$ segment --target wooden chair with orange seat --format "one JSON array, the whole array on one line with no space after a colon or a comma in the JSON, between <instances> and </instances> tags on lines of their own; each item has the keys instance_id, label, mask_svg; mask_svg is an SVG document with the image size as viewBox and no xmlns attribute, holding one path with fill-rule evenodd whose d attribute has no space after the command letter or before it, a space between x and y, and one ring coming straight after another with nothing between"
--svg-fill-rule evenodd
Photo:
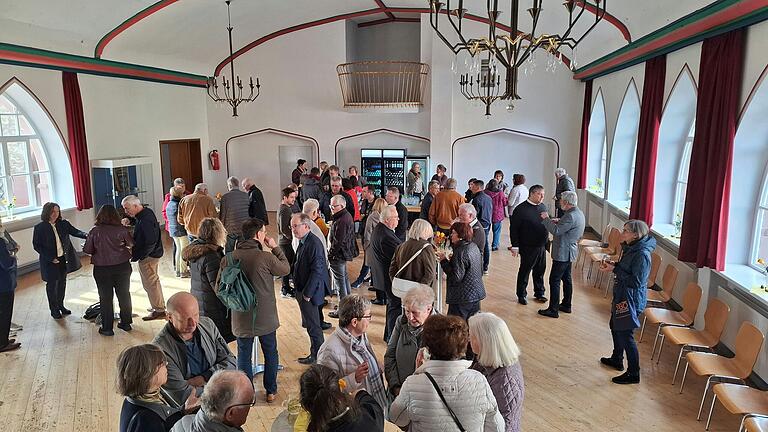
<instances>
[{"instance_id":1,"label":"wooden chair with orange seat","mask_svg":"<svg viewBox=\"0 0 768 432\"><path fill-rule=\"evenodd\" d=\"M701 413L707 393L712 382L724 382L731 381L743 384L745 379L750 375L761 349L764 339L762 332L749 322L743 322L737 334L735 342L734 358L729 358L710 353L696 352L690 352L686 354L686 365L681 383L680 393L682 393L689 368L699 376L708 376L697 417L698 421L701 417Z\"/></svg>"},{"instance_id":2,"label":"wooden chair with orange seat","mask_svg":"<svg viewBox=\"0 0 768 432\"><path fill-rule=\"evenodd\" d=\"M745 417L750 414L764 416L768 416L768 392L759 390L748 386L728 383L715 384L712 389L713 395L705 430L709 430L715 402L719 399L724 407L732 414L743 415L740 430L744 427Z\"/></svg>"},{"instance_id":3,"label":"wooden chair with orange seat","mask_svg":"<svg viewBox=\"0 0 768 432\"><path fill-rule=\"evenodd\" d=\"M591 278L593 271L594 265L602 261L604 257L608 256L615 255L621 250L620 244L621 240L620 235L621 235L621 231L614 227L612 228L608 237L608 247L605 248L601 247L587 247L583 249L590 262L590 266L587 278ZM585 260L582 264L582 270L583 272L583 267Z\"/></svg>"},{"instance_id":4,"label":"wooden chair with orange seat","mask_svg":"<svg viewBox=\"0 0 768 432\"><path fill-rule=\"evenodd\" d=\"M768 432L768 416L759 415L753 414L748 414L742 418L742 423L740 426L739 432Z\"/></svg>"},{"instance_id":5,"label":"wooden chair with orange seat","mask_svg":"<svg viewBox=\"0 0 768 432\"><path fill-rule=\"evenodd\" d=\"M668 264L665 269L660 286L661 291L653 290L655 289L648 288L647 293L647 300L649 303L660 304L667 304L672 298L672 294L674 290L679 272L676 267Z\"/></svg>"},{"instance_id":6,"label":"wooden chair with orange seat","mask_svg":"<svg viewBox=\"0 0 768 432\"><path fill-rule=\"evenodd\" d=\"M655 252L651 252L651 268L648 279L647 284L647 288L652 288L656 284L656 280L662 261L661 256Z\"/></svg>"},{"instance_id":7,"label":"wooden chair with orange seat","mask_svg":"<svg viewBox=\"0 0 768 432\"><path fill-rule=\"evenodd\" d=\"M722 301L714 297L710 302L704 314L704 326L703 330L697 330L693 328L679 327L665 327L662 329L659 353L657 360L657 365L661 357L661 352L666 339L672 344L681 346L673 376L672 386L674 385L682 357L685 352L702 351L706 351L711 352L714 347L718 344L729 315L730 307Z\"/></svg>"},{"instance_id":8,"label":"wooden chair with orange seat","mask_svg":"<svg viewBox=\"0 0 768 432\"><path fill-rule=\"evenodd\" d=\"M644 309L644 316L639 341L642 341L643 333L647 323L654 324L658 324L658 326L651 355L651 359L653 359L662 328L667 326L684 327L688 327L692 326L697 313L702 295L702 288L694 282L690 282L686 288L683 297L683 307L681 311L675 311L668 309L652 307Z\"/></svg>"},{"instance_id":9,"label":"wooden chair with orange seat","mask_svg":"<svg viewBox=\"0 0 768 432\"><path fill-rule=\"evenodd\" d=\"M583 250L588 247L599 248L608 247L608 239L612 228L610 224L607 224L604 230L600 239L596 240L582 238L577 242L578 252L577 259L574 267L578 266L579 260L585 260L586 255ZM582 267L583 270L583 264Z\"/></svg>"}]
</instances>

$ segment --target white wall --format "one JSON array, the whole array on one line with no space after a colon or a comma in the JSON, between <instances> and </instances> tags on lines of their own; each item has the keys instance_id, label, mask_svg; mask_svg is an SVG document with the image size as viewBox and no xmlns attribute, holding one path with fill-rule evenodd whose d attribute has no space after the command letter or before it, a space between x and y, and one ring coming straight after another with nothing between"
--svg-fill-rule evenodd
<instances>
[{"instance_id":1,"label":"white wall","mask_svg":"<svg viewBox=\"0 0 768 432\"><path fill-rule=\"evenodd\" d=\"M348 25L347 29L348 47L351 45L353 58L347 61L420 61L420 27L419 23L394 22L385 24L359 28L353 23L352 28ZM350 39L354 39L351 44Z\"/></svg>"},{"instance_id":2,"label":"white wall","mask_svg":"<svg viewBox=\"0 0 768 432\"><path fill-rule=\"evenodd\" d=\"M342 140L338 145L336 163L342 171L342 175L348 175L348 168L353 165L361 169L361 151L363 148L368 149L404 149L407 155L416 155L418 156L429 155L430 147L429 141L390 133L385 131L362 136L350 138Z\"/></svg>"}]
</instances>

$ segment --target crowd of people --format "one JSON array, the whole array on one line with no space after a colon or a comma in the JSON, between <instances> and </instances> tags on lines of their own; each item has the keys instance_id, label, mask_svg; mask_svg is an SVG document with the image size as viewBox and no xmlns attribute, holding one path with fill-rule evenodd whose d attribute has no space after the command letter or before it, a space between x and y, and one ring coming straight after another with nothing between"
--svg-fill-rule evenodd
<instances>
[{"instance_id":1,"label":"crowd of people","mask_svg":"<svg viewBox=\"0 0 768 432\"><path fill-rule=\"evenodd\" d=\"M517 303L526 306L528 278L533 273L534 300L550 304L538 314L553 318L573 311L571 267L586 223L570 178L562 168L556 169L555 219L544 204L545 190L541 185L526 186L525 175L515 173L511 187L500 170L487 182L471 178L465 196L456 191L457 181L447 176L443 165L426 185L416 163L408 173L406 193L422 197L419 218L410 224L397 187L387 188L382 198L352 166L343 179L337 166L306 167L305 160L299 160L290 185L282 189L277 219L277 240L266 235L268 219L262 191L249 179L230 178L218 204L201 182L188 194L184 179L175 179L161 207L165 228L172 240L175 276L190 279L190 290L172 295L166 303L158 274L158 263L163 254L161 228L153 211L133 195L122 199L122 214L113 206L105 205L97 213L95 225L87 234L63 219L58 204L47 203L34 230L33 247L38 253L51 316L58 320L72 312L64 306L67 274L81 267L69 237L85 238L84 252L90 255L101 307L100 335L113 336L113 296L118 296L120 330L132 331L130 284L131 263L135 261L151 306L143 320L168 319L152 343L128 348L118 358L117 389L125 398L120 420L120 431L238 431L257 397L253 385L252 350L257 338L265 360L263 379L266 403L274 402L277 392L279 314L274 280L281 279L281 296L295 299L309 340L308 354L296 360L309 367L300 378L300 401L309 418L308 431L382 430L385 419L410 430L476 430L519 431L524 393L520 351L505 322L494 314L481 312L491 253L499 249L502 220L509 218L510 255L521 257L516 287ZM624 230L625 253L619 263L603 262L601 270L616 274L611 322L615 351L601 363L622 371L625 352L630 368L613 381L622 384L639 382L638 356L632 333L645 304L645 282L650 266L649 254L655 245L644 222L628 221ZM0 352L19 348L19 343L9 337L18 246L4 229L0 234L0 263L5 271L0 290L0 324ZM385 305L383 337L388 346L382 358L374 351L367 331L374 314L371 305ZM357 278L351 279L346 265L360 255L358 236L362 239L363 264ZM438 267L446 274L445 299L436 299L433 288ZM327 339L322 332L332 327L322 312L326 305L333 306L327 315L339 322ZM376 295L373 299L350 291L367 282ZM544 279L547 250L552 257L547 300ZM436 300L449 305L445 315L437 313ZM228 347L231 342L237 342L236 356ZM621 314L628 301L632 315Z\"/></svg>"}]
</instances>

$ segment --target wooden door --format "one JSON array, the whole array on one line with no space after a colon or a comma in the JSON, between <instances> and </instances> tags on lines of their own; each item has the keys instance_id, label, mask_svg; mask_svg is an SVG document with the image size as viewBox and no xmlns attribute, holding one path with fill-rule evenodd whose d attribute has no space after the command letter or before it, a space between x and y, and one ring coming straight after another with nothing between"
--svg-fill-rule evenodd
<instances>
[{"instance_id":1,"label":"wooden door","mask_svg":"<svg viewBox=\"0 0 768 432\"><path fill-rule=\"evenodd\" d=\"M179 177L185 180L188 191L192 191L195 185L202 182L202 163L200 139L185 139L183 140L176 140L160 141L161 166L164 194L171 187L174 179Z\"/></svg>"}]
</instances>

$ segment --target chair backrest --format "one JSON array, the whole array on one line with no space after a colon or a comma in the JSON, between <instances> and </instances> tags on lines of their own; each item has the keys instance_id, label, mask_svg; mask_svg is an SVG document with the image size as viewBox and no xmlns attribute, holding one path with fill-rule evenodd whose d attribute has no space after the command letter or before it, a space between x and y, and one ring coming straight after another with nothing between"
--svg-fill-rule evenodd
<instances>
[{"instance_id":1,"label":"chair backrest","mask_svg":"<svg viewBox=\"0 0 768 432\"><path fill-rule=\"evenodd\" d=\"M607 224L602 234L601 241L604 243L608 243L608 241L612 228L611 224Z\"/></svg>"},{"instance_id":2,"label":"chair backrest","mask_svg":"<svg viewBox=\"0 0 768 432\"><path fill-rule=\"evenodd\" d=\"M706 334L711 340L713 344L716 344L720 339L729 315L730 307L721 300L714 298L710 301L704 316L705 324L702 333Z\"/></svg>"},{"instance_id":3,"label":"chair backrest","mask_svg":"<svg viewBox=\"0 0 768 432\"><path fill-rule=\"evenodd\" d=\"M621 237L621 231L615 227L612 228L608 237L608 243L609 255L613 255L617 254L620 249Z\"/></svg>"},{"instance_id":4,"label":"chair backrest","mask_svg":"<svg viewBox=\"0 0 768 432\"><path fill-rule=\"evenodd\" d=\"M682 309L681 313L689 318L689 322L685 323L688 325L692 325L697 313L702 295L702 289L696 282L689 282L683 295Z\"/></svg>"},{"instance_id":5,"label":"chair backrest","mask_svg":"<svg viewBox=\"0 0 768 432\"><path fill-rule=\"evenodd\" d=\"M649 275L647 282L647 287L650 288L655 284L658 273L662 262L661 257L658 253L652 251L651 256L651 267Z\"/></svg>"},{"instance_id":6,"label":"chair backrest","mask_svg":"<svg viewBox=\"0 0 768 432\"><path fill-rule=\"evenodd\" d=\"M750 375L760 353L764 339L764 335L759 329L749 322L743 322L736 337L735 348L735 356L733 359L738 369L739 373L738 378L744 379Z\"/></svg>"},{"instance_id":7,"label":"chair backrest","mask_svg":"<svg viewBox=\"0 0 768 432\"><path fill-rule=\"evenodd\" d=\"M662 281L661 286L662 290L671 298L675 287L679 271L678 272L677 268L670 264L668 264L666 268L662 277Z\"/></svg>"}]
</instances>

